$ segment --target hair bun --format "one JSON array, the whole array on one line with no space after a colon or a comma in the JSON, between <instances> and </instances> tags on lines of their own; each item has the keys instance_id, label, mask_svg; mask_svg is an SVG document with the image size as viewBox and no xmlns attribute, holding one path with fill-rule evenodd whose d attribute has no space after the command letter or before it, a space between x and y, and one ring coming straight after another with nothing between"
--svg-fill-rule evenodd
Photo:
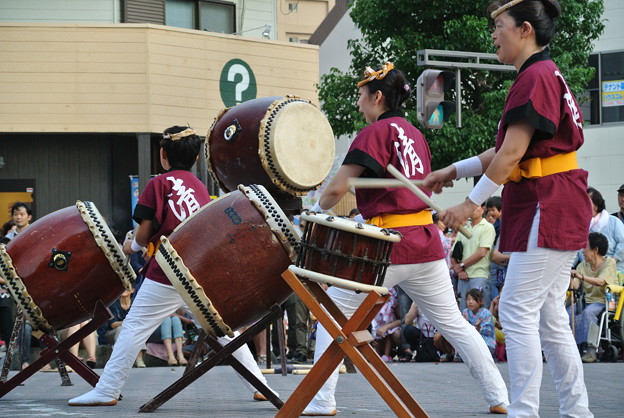
<instances>
[{"instance_id":1,"label":"hair bun","mask_svg":"<svg viewBox=\"0 0 624 418\"><path fill-rule=\"evenodd\" d=\"M541 0L545 10L548 15L551 19L555 19L559 16L560 16L562 9L560 3L556 0Z\"/></svg>"}]
</instances>

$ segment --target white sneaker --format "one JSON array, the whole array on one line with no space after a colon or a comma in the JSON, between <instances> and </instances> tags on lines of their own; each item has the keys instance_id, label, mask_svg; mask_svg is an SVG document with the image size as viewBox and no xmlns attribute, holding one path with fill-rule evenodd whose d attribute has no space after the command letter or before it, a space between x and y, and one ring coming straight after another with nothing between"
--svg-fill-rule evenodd
<instances>
[{"instance_id":1,"label":"white sneaker","mask_svg":"<svg viewBox=\"0 0 624 418\"><path fill-rule=\"evenodd\" d=\"M110 406L118 404L118 399L102 394L94 389L82 395L69 400L67 405L74 406Z\"/></svg>"}]
</instances>

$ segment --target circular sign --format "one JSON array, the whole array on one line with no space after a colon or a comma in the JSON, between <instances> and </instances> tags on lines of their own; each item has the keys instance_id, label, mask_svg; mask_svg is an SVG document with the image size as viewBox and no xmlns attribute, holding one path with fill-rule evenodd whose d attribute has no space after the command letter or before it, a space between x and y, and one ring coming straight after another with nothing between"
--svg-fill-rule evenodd
<instances>
[{"instance_id":1,"label":"circular sign","mask_svg":"<svg viewBox=\"0 0 624 418\"><path fill-rule=\"evenodd\" d=\"M220 76L220 92L222 100L226 107L231 107L242 102L256 98L257 88L255 77L249 65L240 59L232 59L225 64Z\"/></svg>"}]
</instances>

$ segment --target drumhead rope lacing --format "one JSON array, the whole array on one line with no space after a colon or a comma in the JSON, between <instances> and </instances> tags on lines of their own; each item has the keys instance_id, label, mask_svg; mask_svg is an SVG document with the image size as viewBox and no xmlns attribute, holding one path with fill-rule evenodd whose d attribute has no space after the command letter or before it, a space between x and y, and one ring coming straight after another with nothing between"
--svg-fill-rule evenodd
<instances>
[{"instance_id":1,"label":"drumhead rope lacing","mask_svg":"<svg viewBox=\"0 0 624 418\"><path fill-rule=\"evenodd\" d=\"M299 246L300 237L290 222L265 188L258 185L249 185L248 187L238 186L239 190L247 195L252 203L265 218L270 228L280 241L287 252L291 261L295 262L297 257Z\"/></svg>"},{"instance_id":2,"label":"drumhead rope lacing","mask_svg":"<svg viewBox=\"0 0 624 418\"><path fill-rule=\"evenodd\" d=\"M220 315L216 310L210 300L206 295L202 287L193 276L167 238L163 236L156 256L158 263L172 283L178 291L189 308L195 314L196 318L205 330L218 337L227 335L233 338L234 334L230 327L225 323Z\"/></svg>"},{"instance_id":3,"label":"drumhead rope lacing","mask_svg":"<svg viewBox=\"0 0 624 418\"><path fill-rule=\"evenodd\" d=\"M7 285L16 303L34 327L47 333L56 333L55 329L48 322L43 315L42 311L35 303L33 299L29 294L22 280L17 274L11 258L7 252L5 245L0 245L0 274L7 283Z\"/></svg>"},{"instance_id":4,"label":"drumhead rope lacing","mask_svg":"<svg viewBox=\"0 0 624 418\"><path fill-rule=\"evenodd\" d=\"M96 244L103 252L113 270L120 278L125 289L132 290L136 278L136 274L130 266L119 245L99 212L93 203L88 201L77 201L76 205L83 220L93 235Z\"/></svg>"},{"instance_id":5,"label":"drumhead rope lacing","mask_svg":"<svg viewBox=\"0 0 624 418\"><path fill-rule=\"evenodd\" d=\"M299 188L288 182L283 176L276 163L273 158L271 150L271 129L274 121L281 109L289 104L298 102L301 103L306 103L314 106L311 102L295 96L286 96L287 99L277 100L268 107L265 118L261 122L259 137L261 141L258 148L263 167L273 175L271 179L273 183L282 189L287 191L296 195L303 195L309 192L311 188ZM313 189L318 189L320 184Z\"/></svg>"}]
</instances>

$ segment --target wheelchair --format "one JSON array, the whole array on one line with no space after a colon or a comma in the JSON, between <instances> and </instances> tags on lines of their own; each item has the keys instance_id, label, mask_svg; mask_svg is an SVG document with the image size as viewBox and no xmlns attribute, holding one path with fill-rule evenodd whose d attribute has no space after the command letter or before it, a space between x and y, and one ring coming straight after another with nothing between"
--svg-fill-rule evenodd
<instances>
[{"instance_id":1,"label":"wheelchair","mask_svg":"<svg viewBox=\"0 0 624 418\"><path fill-rule=\"evenodd\" d=\"M595 345L598 347L598 358L603 362L616 362L624 350L624 318L622 318L622 311L624 303L624 274L618 272L618 285L607 285L607 290L605 304L605 309L600 316L597 334L599 344ZM595 342L596 337L592 335L592 330L590 326L589 337L590 342L593 336Z\"/></svg>"},{"instance_id":2,"label":"wheelchair","mask_svg":"<svg viewBox=\"0 0 624 418\"><path fill-rule=\"evenodd\" d=\"M616 362L624 351L624 318L622 314L624 302L624 274L618 272L618 285L606 285L605 307L598 317L598 323L590 323L588 329L587 342L594 347L596 347L596 357L602 362ZM574 312L581 312L584 308L584 292L580 289L568 290L568 299L575 305Z\"/></svg>"}]
</instances>

